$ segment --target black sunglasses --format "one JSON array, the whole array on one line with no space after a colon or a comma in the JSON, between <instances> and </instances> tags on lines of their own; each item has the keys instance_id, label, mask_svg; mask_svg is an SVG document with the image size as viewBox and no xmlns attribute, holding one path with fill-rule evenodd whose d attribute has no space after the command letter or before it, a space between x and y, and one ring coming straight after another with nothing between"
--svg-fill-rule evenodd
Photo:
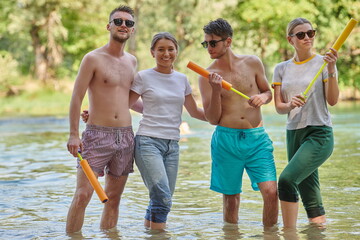
<instances>
[{"instance_id":1,"label":"black sunglasses","mask_svg":"<svg viewBox=\"0 0 360 240\"><path fill-rule=\"evenodd\" d=\"M313 38L315 36L316 30L309 30L306 32L299 32L295 34L290 34L288 35L292 37L295 36L300 40L304 39L305 37L305 33L309 38Z\"/></svg>"},{"instance_id":2,"label":"black sunglasses","mask_svg":"<svg viewBox=\"0 0 360 240\"><path fill-rule=\"evenodd\" d=\"M111 23L113 21L116 26L121 26L123 23L125 21L125 26L129 28L133 27L135 24L135 22L131 20L123 20L122 18L116 18L112 20L108 23Z\"/></svg>"},{"instance_id":3,"label":"black sunglasses","mask_svg":"<svg viewBox=\"0 0 360 240\"><path fill-rule=\"evenodd\" d=\"M205 41L200 44L205 48L208 48L209 44L212 48L215 48L217 43L221 41L224 41L228 38L224 38L224 39L217 40Z\"/></svg>"}]
</instances>

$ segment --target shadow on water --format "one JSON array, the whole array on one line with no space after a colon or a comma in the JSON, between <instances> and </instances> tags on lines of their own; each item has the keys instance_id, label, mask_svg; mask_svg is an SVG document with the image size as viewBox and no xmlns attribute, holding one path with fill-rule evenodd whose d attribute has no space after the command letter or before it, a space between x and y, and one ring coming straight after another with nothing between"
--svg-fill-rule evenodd
<instances>
[{"instance_id":1,"label":"shadow on water","mask_svg":"<svg viewBox=\"0 0 360 240\"><path fill-rule=\"evenodd\" d=\"M65 234L66 217L76 184L76 160L66 151L66 143L68 136L68 118L45 117L41 118L0 119L0 238L14 240L35 239L124 239L238 239L289 240L306 239L317 240L360 239L360 204L359 200L360 190L360 166L358 161L360 156L360 104L346 104L330 109L333 116L335 147L333 155L320 169L323 199L327 214L328 224L326 230L308 224L305 211L301 207L299 213L298 229L292 231L281 229L281 214L278 228L264 229L261 222L262 216L262 199L260 193L252 191L248 177L244 175L238 226L225 224L222 220L222 195L209 190L211 165L210 154L210 140L214 126L184 116L190 127L190 131L183 135L180 144L180 166L176 189L166 231L160 232L146 230L142 224L149 195L135 166L135 173L130 175L120 205L120 214L117 228L103 232L99 228L103 205L99 201L96 196L92 198L87 209L82 233L70 235ZM273 106L264 109L265 128L274 142L276 164L278 175L287 163L286 157L285 124L286 117L274 113ZM138 126L139 116L134 115L134 130ZM100 178L100 182L104 187L104 178ZM85 126L81 124L79 129L83 130Z\"/></svg>"}]
</instances>

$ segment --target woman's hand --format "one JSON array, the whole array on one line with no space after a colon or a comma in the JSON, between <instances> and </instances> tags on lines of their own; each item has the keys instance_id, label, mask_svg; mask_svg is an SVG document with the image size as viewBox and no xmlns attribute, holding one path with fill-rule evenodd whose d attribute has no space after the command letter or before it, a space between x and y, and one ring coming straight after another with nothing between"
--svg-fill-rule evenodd
<instances>
[{"instance_id":1,"label":"woman's hand","mask_svg":"<svg viewBox=\"0 0 360 240\"><path fill-rule=\"evenodd\" d=\"M306 102L304 97L303 96L299 94L300 95L297 95L293 97L292 98L290 102L290 108L293 109L296 107L300 107L304 106Z\"/></svg>"},{"instance_id":2,"label":"woman's hand","mask_svg":"<svg viewBox=\"0 0 360 240\"><path fill-rule=\"evenodd\" d=\"M328 72L330 73L334 73L336 71L335 67L338 56L338 52L335 49L331 48L329 49L332 51L327 52L324 57L324 62L325 60L328 64Z\"/></svg>"},{"instance_id":3,"label":"woman's hand","mask_svg":"<svg viewBox=\"0 0 360 240\"><path fill-rule=\"evenodd\" d=\"M88 110L83 110L82 114L81 112L81 117L83 122L87 123L89 116Z\"/></svg>"}]
</instances>

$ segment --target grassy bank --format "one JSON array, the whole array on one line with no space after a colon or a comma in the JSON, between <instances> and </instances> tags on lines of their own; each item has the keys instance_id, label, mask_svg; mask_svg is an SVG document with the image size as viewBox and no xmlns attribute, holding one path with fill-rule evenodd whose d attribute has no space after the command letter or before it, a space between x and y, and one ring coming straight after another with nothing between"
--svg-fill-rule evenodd
<instances>
[{"instance_id":1,"label":"grassy bank","mask_svg":"<svg viewBox=\"0 0 360 240\"><path fill-rule=\"evenodd\" d=\"M57 91L51 88L38 88L27 91L23 91L21 94L9 97L0 97L0 117L9 117L32 116L67 116L68 114L72 91L72 82L69 82L66 87L61 87L62 90ZM341 101L345 101L351 99L352 101L357 100L352 97L354 95L350 88L347 90L342 90L340 95ZM82 105L82 109L88 108L88 100L86 95ZM197 101L200 105L201 100L197 98Z\"/></svg>"},{"instance_id":2,"label":"grassy bank","mask_svg":"<svg viewBox=\"0 0 360 240\"><path fill-rule=\"evenodd\" d=\"M71 93L67 92L57 91L49 89L42 89L37 91L31 92L25 92L19 95L0 99L0 117L15 116L64 116L68 114L70 101L71 97ZM86 104L87 100L84 104Z\"/></svg>"}]
</instances>

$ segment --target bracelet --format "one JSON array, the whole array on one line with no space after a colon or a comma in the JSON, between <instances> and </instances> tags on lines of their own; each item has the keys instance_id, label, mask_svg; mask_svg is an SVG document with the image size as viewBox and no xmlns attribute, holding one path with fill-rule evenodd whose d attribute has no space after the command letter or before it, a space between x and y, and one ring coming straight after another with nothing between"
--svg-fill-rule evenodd
<instances>
[{"instance_id":1,"label":"bracelet","mask_svg":"<svg viewBox=\"0 0 360 240\"><path fill-rule=\"evenodd\" d=\"M336 72L332 73L328 73L328 77L330 78L331 77L336 78Z\"/></svg>"}]
</instances>

